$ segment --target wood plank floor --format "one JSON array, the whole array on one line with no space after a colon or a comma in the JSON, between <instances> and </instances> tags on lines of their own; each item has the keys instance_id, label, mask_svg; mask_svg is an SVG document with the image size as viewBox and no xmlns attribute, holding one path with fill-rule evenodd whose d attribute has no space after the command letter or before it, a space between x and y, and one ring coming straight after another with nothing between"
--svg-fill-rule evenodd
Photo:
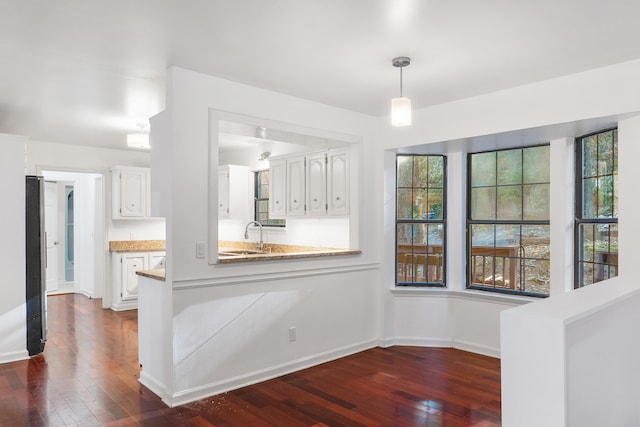
<instances>
[{"instance_id":1,"label":"wood plank floor","mask_svg":"<svg viewBox=\"0 0 640 427\"><path fill-rule=\"evenodd\" d=\"M49 297L49 338L44 353L29 360L0 365L0 426L138 426L463 426L500 426L500 360L452 349L408 347L377 348L279 378L176 408L169 408L147 389L138 383L137 342L137 311L117 312L100 309L100 300L90 300L78 294Z\"/></svg>"}]
</instances>

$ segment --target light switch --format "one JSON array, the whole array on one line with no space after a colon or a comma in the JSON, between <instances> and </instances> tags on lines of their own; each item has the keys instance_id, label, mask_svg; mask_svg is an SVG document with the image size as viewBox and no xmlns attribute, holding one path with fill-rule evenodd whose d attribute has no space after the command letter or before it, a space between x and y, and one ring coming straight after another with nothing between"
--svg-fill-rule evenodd
<instances>
[{"instance_id":1,"label":"light switch","mask_svg":"<svg viewBox=\"0 0 640 427\"><path fill-rule=\"evenodd\" d=\"M200 259L205 258L205 243L203 242L196 242L196 258Z\"/></svg>"}]
</instances>

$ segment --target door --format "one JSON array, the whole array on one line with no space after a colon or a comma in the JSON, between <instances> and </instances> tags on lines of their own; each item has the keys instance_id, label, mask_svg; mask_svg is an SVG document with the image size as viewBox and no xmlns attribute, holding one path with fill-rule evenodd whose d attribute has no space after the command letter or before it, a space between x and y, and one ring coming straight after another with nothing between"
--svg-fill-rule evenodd
<instances>
[{"instance_id":1,"label":"door","mask_svg":"<svg viewBox=\"0 0 640 427\"><path fill-rule=\"evenodd\" d=\"M287 176L286 180L287 184L287 208L286 210L287 216L305 216L305 167L304 156L287 159Z\"/></svg>"},{"instance_id":2,"label":"door","mask_svg":"<svg viewBox=\"0 0 640 427\"><path fill-rule=\"evenodd\" d=\"M340 150L330 150L327 156L328 161L327 168L327 193L328 215L347 215L349 212L349 152L345 149Z\"/></svg>"},{"instance_id":3,"label":"door","mask_svg":"<svg viewBox=\"0 0 640 427\"><path fill-rule=\"evenodd\" d=\"M46 258L46 292L56 291L59 285L58 272L58 252L60 245L58 234L58 204L57 199L58 195L56 182L46 181L44 198L45 202L45 222L46 244L47 257Z\"/></svg>"},{"instance_id":4,"label":"door","mask_svg":"<svg viewBox=\"0 0 640 427\"><path fill-rule=\"evenodd\" d=\"M137 299L138 287L138 277L135 272L141 270L148 268L146 267L147 253L136 253L134 254L121 255L122 269L122 281L121 298L123 301L133 299Z\"/></svg>"},{"instance_id":5,"label":"door","mask_svg":"<svg viewBox=\"0 0 640 427\"><path fill-rule=\"evenodd\" d=\"M286 183L286 162L283 158L279 160L274 160L270 162L269 177L269 217L272 219L280 219L286 217L285 203Z\"/></svg>"},{"instance_id":6,"label":"door","mask_svg":"<svg viewBox=\"0 0 640 427\"><path fill-rule=\"evenodd\" d=\"M307 215L320 216L326 215L326 157L324 151L323 153L311 154L306 157L306 193Z\"/></svg>"},{"instance_id":7,"label":"door","mask_svg":"<svg viewBox=\"0 0 640 427\"><path fill-rule=\"evenodd\" d=\"M140 170L122 170L120 173L120 216L125 217L146 217L146 212L147 176L146 171Z\"/></svg>"}]
</instances>

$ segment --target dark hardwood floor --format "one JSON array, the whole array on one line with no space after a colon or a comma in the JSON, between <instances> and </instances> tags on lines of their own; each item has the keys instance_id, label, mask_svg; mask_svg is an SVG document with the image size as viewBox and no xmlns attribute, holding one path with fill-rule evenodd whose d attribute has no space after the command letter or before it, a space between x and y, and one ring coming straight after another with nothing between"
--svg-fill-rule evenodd
<instances>
[{"instance_id":1,"label":"dark hardwood floor","mask_svg":"<svg viewBox=\"0 0 640 427\"><path fill-rule=\"evenodd\" d=\"M176 408L168 408L154 394L138 383L137 342L137 311L117 312L101 309L99 300L90 300L78 294L48 297L50 334L44 353L29 360L0 365L0 426L92 426L96 425L133 426L412 426L500 426L500 360L452 349L408 347L377 348L309 369Z\"/></svg>"}]
</instances>

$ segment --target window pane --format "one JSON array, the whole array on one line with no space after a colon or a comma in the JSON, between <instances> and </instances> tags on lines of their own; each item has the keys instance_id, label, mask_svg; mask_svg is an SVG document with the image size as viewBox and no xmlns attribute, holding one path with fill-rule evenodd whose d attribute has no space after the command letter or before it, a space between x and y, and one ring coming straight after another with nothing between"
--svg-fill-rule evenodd
<instances>
[{"instance_id":1,"label":"window pane","mask_svg":"<svg viewBox=\"0 0 640 427\"><path fill-rule=\"evenodd\" d=\"M509 150L497 152L497 184L520 184L522 181L522 150L518 149L519 150Z\"/></svg>"},{"instance_id":2,"label":"window pane","mask_svg":"<svg viewBox=\"0 0 640 427\"><path fill-rule=\"evenodd\" d=\"M426 156L415 156L413 160L413 174L412 187L418 187L423 188L427 187L428 177L428 160Z\"/></svg>"},{"instance_id":3,"label":"window pane","mask_svg":"<svg viewBox=\"0 0 640 427\"><path fill-rule=\"evenodd\" d=\"M428 247L427 250L429 252L442 252L443 238L443 224L428 224L427 227L428 234L427 235L427 241L426 243Z\"/></svg>"},{"instance_id":4,"label":"window pane","mask_svg":"<svg viewBox=\"0 0 640 427\"><path fill-rule=\"evenodd\" d=\"M505 186L497 188L497 219L502 220L517 220L521 219L522 211L522 186Z\"/></svg>"},{"instance_id":5,"label":"window pane","mask_svg":"<svg viewBox=\"0 0 640 427\"><path fill-rule=\"evenodd\" d=\"M412 219L428 219L428 211L427 204L428 206L427 190L423 188L416 188L413 192L414 197Z\"/></svg>"},{"instance_id":6,"label":"window pane","mask_svg":"<svg viewBox=\"0 0 640 427\"><path fill-rule=\"evenodd\" d=\"M397 219L412 219L413 205L412 189L400 189L400 187L397 191Z\"/></svg>"},{"instance_id":7,"label":"window pane","mask_svg":"<svg viewBox=\"0 0 640 427\"><path fill-rule=\"evenodd\" d=\"M443 189L429 189L428 192L428 219L436 219L441 220L443 217Z\"/></svg>"},{"instance_id":8,"label":"window pane","mask_svg":"<svg viewBox=\"0 0 640 427\"><path fill-rule=\"evenodd\" d=\"M597 179L597 183L598 189L597 193L598 197L597 216L600 218L611 217L613 213L613 176L605 176Z\"/></svg>"},{"instance_id":9,"label":"window pane","mask_svg":"<svg viewBox=\"0 0 640 427\"><path fill-rule=\"evenodd\" d=\"M549 220L550 216L549 215L549 184L536 184L534 185L524 185L524 192L523 217L526 220Z\"/></svg>"},{"instance_id":10,"label":"window pane","mask_svg":"<svg viewBox=\"0 0 640 427\"><path fill-rule=\"evenodd\" d=\"M411 187L412 182L412 178L413 164L411 156L397 156L397 187Z\"/></svg>"},{"instance_id":11,"label":"window pane","mask_svg":"<svg viewBox=\"0 0 640 427\"><path fill-rule=\"evenodd\" d=\"M444 158L440 156L428 156L429 167L428 184L430 188L443 188L444 166Z\"/></svg>"},{"instance_id":12,"label":"window pane","mask_svg":"<svg viewBox=\"0 0 640 427\"><path fill-rule=\"evenodd\" d=\"M475 220L491 220L496 218L496 188L494 187L471 188L471 218Z\"/></svg>"},{"instance_id":13,"label":"window pane","mask_svg":"<svg viewBox=\"0 0 640 427\"><path fill-rule=\"evenodd\" d=\"M589 178L583 180L583 211L582 218L596 218L596 212L597 184L597 178Z\"/></svg>"},{"instance_id":14,"label":"window pane","mask_svg":"<svg viewBox=\"0 0 640 427\"><path fill-rule=\"evenodd\" d=\"M597 175L598 166L597 165L598 161L597 154L597 136L593 135L582 140L583 160L583 177L593 177Z\"/></svg>"},{"instance_id":15,"label":"window pane","mask_svg":"<svg viewBox=\"0 0 640 427\"><path fill-rule=\"evenodd\" d=\"M598 135L598 155L597 170L599 175L605 175L613 173L613 132L609 131Z\"/></svg>"},{"instance_id":16,"label":"window pane","mask_svg":"<svg viewBox=\"0 0 640 427\"><path fill-rule=\"evenodd\" d=\"M523 170L523 183L542 183L549 182L550 170L550 146L540 146L538 147L525 148L523 154L524 161Z\"/></svg>"},{"instance_id":17,"label":"window pane","mask_svg":"<svg viewBox=\"0 0 640 427\"><path fill-rule=\"evenodd\" d=\"M549 278L550 264L550 260L538 259L523 259L524 267L522 271L523 276L520 280L523 286L523 291L530 293L548 295L550 290L550 282Z\"/></svg>"},{"instance_id":18,"label":"window pane","mask_svg":"<svg viewBox=\"0 0 640 427\"><path fill-rule=\"evenodd\" d=\"M488 153L483 153L473 154L471 157L471 183L472 187L488 185L496 185L496 152L490 152Z\"/></svg>"}]
</instances>

